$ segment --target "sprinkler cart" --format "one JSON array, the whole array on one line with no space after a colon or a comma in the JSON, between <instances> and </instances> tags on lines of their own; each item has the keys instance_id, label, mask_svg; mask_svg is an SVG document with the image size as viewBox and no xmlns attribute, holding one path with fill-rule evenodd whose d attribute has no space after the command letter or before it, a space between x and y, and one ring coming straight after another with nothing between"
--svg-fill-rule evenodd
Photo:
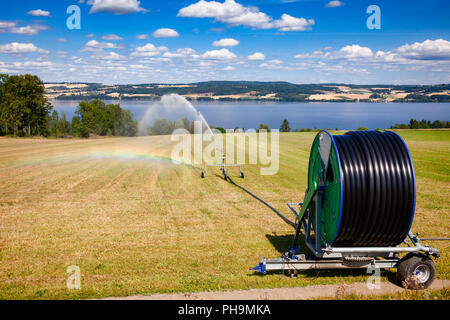
<instances>
[{"instance_id":1,"label":"sprinkler cart","mask_svg":"<svg viewBox=\"0 0 450 320\"><path fill-rule=\"evenodd\" d=\"M315 269L382 269L397 268L397 277L400 284L406 288L419 290L428 288L434 280L436 272L435 265L431 258L438 258L440 254L439 250L428 245L422 245L418 234L414 236L410 231L414 217L416 201L416 184L414 167L408 148L400 136L392 132L350 132L341 136L334 136L323 130L317 136L312 146L309 164L308 181L308 189L303 203L288 203L289 208L295 215L295 221L291 221L264 201L233 181L222 165L221 169L226 179L268 207L296 230L292 245L279 259L263 259L259 265L252 269L263 274L272 271L289 271L292 277L297 271ZM299 245L302 229L307 250L302 253Z\"/></svg>"}]
</instances>

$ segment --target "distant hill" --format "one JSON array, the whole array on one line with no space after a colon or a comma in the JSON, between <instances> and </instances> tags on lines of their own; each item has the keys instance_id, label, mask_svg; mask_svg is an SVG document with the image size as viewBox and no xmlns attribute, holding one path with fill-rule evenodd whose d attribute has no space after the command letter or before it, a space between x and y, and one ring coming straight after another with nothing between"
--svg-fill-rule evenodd
<instances>
[{"instance_id":1,"label":"distant hill","mask_svg":"<svg viewBox=\"0 0 450 320\"><path fill-rule=\"evenodd\" d=\"M183 96L190 100L221 101L280 101L315 102L319 101L336 102L450 102L450 84L432 85L360 85L331 83L327 84L295 84L287 82L228 81L210 81L187 84L166 84L110 85L95 83L46 83L46 96L51 99L80 100L100 99L143 100L157 99L166 94L175 93Z\"/></svg>"}]
</instances>

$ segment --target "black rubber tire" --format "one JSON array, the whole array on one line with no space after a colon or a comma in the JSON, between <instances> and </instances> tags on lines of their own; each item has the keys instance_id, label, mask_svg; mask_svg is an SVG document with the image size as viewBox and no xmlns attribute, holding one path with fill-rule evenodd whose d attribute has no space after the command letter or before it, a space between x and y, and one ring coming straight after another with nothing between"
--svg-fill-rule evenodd
<instances>
[{"instance_id":1,"label":"black rubber tire","mask_svg":"<svg viewBox=\"0 0 450 320\"><path fill-rule=\"evenodd\" d=\"M397 276L398 284L407 289L416 290L423 290L428 288L433 282L436 274L436 270L434 262L429 257L422 254L409 254L403 258L397 267Z\"/></svg>"},{"instance_id":2,"label":"black rubber tire","mask_svg":"<svg viewBox=\"0 0 450 320\"><path fill-rule=\"evenodd\" d=\"M203 171L201 174L201 178L204 179L205 179L205 174Z\"/></svg>"},{"instance_id":3,"label":"black rubber tire","mask_svg":"<svg viewBox=\"0 0 450 320\"><path fill-rule=\"evenodd\" d=\"M243 179L245 178L245 176L243 172L240 173L240 178Z\"/></svg>"}]
</instances>

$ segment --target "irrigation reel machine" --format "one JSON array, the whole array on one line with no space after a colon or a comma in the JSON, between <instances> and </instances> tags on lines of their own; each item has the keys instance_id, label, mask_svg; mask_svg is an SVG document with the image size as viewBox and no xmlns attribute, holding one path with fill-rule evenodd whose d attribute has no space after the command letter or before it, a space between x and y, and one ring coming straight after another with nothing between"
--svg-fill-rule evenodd
<instances>
[{"instance_id":1,"label":"irrigation reel machine","mask_svg":"<svg viewBox=\"0 0 450 320\"><path fill-rule=\"evenodd\" d=\"M414 167L409 150L402 138L394 132L349 132L344 135L332 136L329 132L321 131L313 142L309 161L308 180L308 189L303 203L291 203L287 205L295 215L295 221L291 221L268 204L243 187L234 182L227 172L226 167L221 166L225 179L263 203L295 229L295 235L292 245L282 257L274 259L262 259L261 263L253 269L264 274L271 271L287 271L293 274L299 271L313 269L384 269L397 268L397 277L400 284L409 289L426 289L433 283L436 272L435 265L431 257L438 258L440 254L439 250L428 245L422 245L418 235L413 235L410 230L413 222L416 204L416 183ZM299 246L302 229L308 253L302 253Z\"/></svg>"}]
</instances>

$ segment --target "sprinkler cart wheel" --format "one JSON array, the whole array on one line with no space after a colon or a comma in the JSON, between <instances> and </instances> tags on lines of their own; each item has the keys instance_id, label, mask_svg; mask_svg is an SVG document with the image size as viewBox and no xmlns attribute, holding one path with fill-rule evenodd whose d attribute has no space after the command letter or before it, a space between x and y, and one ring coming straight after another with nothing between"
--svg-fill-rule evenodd
<instances>
[{"instance_id":1,"label":"sprinkler cart wheel","mask_svg":"<svg viewBox=\"0 0 450 320\"><path fill-rule=\"evenodd\" d=\"M407 289L416 290L420 290L427 289L433 282L435 277L436 271L435 265L433 261L428 256L421 254L409 254L398 264L397 273L397 278L400 285Z\"/></svg>"},{"instance_id":2,"label":"sprinkler cart wheel","mask_svg":"<svg viewBox=\"0 0 450 320\"><path fill-rule=\"evenodd\" d=\"M245 176L243 172L240 173L240 178L243 179L245 178Z\"/></svg>"},{"instance_id":3,"label":"sprinkler cart wheel","mask_svg":"<svg viewBox=\"0 0 450 320\"><path fill-rule=\"evenodd\" d=\"M204 179L205 179L205 172L202 172L201 174L201 178Z\"/></svg>"}]
</instances>

